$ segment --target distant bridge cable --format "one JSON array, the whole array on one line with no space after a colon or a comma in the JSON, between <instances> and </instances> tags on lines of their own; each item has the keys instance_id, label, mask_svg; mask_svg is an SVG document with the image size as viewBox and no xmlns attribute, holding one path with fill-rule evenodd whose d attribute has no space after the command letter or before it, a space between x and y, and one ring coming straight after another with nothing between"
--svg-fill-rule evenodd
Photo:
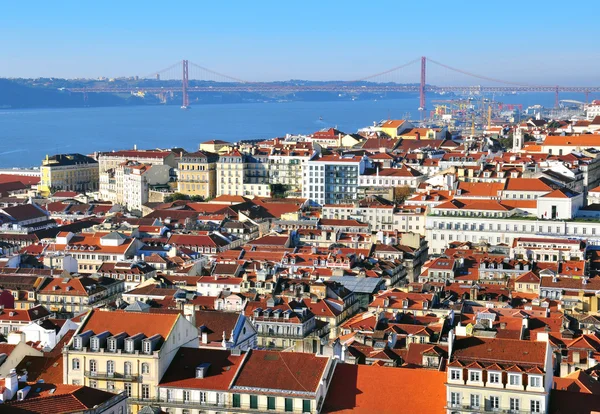
<instances>
[{"instance_id":1,"label":"distant bridge cable","mask_svg":"<svg viewBox=\"0 0 600 414\"><path fill-rule=\"evenodd\" d=\"M181 61L178 61L170 66L161 70L153 72L150 74L143 76L139 77L142 79L147 78L153 78L158 74L162 74L166 72L170 71L181 66Z\"/></svg>"},{"instance_id":2,"label":"distant bridge cable","mask_svg":"<svg viewBox=\"0 0 600 414\"><path fill-rule=\"evenodd\" d=\"M507 81L488 77L479 75L466 71L456 68L450 66L434 60L430 58L427 58L427 61L433 63L437 65L456 72L472 77L493 82L515 86L528 87L533 86L531 85Z\"/></svg>"},{"instance_id":3,"label":"distant bridge cable","mask_svg":"<svg viewBox=\"0 0 600 414\"><path fill-rule=\"evenodd\" d=\"M420 61L420 58L417 58L413 60L404 64L390 69L382 72L371 75L358 79L348 82L359 82L364 81L378 77L393 72L411 65L416 63Z\"/></svg>"},{"instance_id":4,"label":"distant bridge cable","mask_svg":"<svg viewBox=\"0 0 600 414\"><path fill-rule=\"evenodd\" d=\"M220 77L228 79L232 81L246 84L253 83L248 81L237 78L227 75L218 72L199 65L194 63L190 61L189 64L194 67L201 70L205 71L214 75L220 76Z\"/></svg>"}]
</instances>

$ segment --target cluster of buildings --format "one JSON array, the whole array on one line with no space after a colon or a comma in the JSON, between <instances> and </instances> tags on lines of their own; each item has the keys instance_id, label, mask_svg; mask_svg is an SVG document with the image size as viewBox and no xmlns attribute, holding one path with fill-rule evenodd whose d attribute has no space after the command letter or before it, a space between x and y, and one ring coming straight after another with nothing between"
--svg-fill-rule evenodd
<instances>
[{"instance_id":1,"label":"cluster of buildings","mask_svg":"<svg viewBox=\"0 0 600 414\"><path fill-rule=\"evenodd\" d=\"M0 412L172 413L176 414L289 412L304 413L462 413L485 412L528 413L590 413L600 408L600 134L594 117L583 126L580 121L531 119L515 125L500 125L485 137L460 137L441 127L418 127L405 120L388 120L349 134L332 128L310 134L241 143L205 142L193 153L180 148L58 155L44 159L40 177L0 174L0 384ZM511 138L509 149L499 144Z\"/></svg>"}]
</instances>

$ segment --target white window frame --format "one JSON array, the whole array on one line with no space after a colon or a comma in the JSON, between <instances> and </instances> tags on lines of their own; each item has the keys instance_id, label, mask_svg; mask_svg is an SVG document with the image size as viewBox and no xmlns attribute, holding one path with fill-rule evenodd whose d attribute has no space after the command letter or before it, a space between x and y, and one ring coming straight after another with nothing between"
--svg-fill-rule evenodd
<instances>
[{"instance_id":1,"label":"white window frame","mask_svg":"<svg viewBox=\"0 0 600 414\"><path fill-rule=\"evenodd\" d=\"M462 401L461 398L461 394L458 392L451 392L450 395L450 403L451 407L460 407Z\"/></svg>"},{"instance_id":2,"label":"white window frame","mask_svg":"<svg viewBox=\"0 0 600 414\"><path fill-rule=\"evenodd\" d=\"M522 375L520 374L509 374L508 377L508 381L509 385L514 386L521 386L522 384ZM513 383L513 379L516 379L516 383Z\"/></svg>"},{"instance_id":3,"label":"white window frame","mask_svg":"<svg viewBox=\"0 0 600 414\"><path fill-rule=\"evenodd\" d=\"M450 380L461 380L461 369L450 369ZM455 377L456 375L456 379Z\"/></svg>"},{"instance_id":4,"label":"white window frame","mask_svg":"<svg viewBox=\"0 0 600 414\"><path fill-rule=\"evenodd\" d=\"M529 386L532 387L542 387L542 377L540 376L534 375L530 375L529 378ZM537 384L534 384L534 382L537 382Z\"/></svg>"},{"instance_id":5,"label":"white window frame","mask_svg":"<svg viewBox=\"0 0 600 414\"><path fill-rule=\"evenodd\" d=\"M469 381L472 382L480 382L482 377L482 375L481 371L477 370L469 370ZM473 375L477 377L477 379L473 379Z\"/></svg>"},{"instance_id":6,"label":"white window frame","mask_svg":"<svg viewBox=\"0 0 600 414\"><path fill-rule=\"evenodd\" d=\"M491 384L500 384L501 381L500 380L501 376L500 373L492 372L493 373L488 373L489 375L489 381L487 381Z\"/></svg>"}]
</instances>

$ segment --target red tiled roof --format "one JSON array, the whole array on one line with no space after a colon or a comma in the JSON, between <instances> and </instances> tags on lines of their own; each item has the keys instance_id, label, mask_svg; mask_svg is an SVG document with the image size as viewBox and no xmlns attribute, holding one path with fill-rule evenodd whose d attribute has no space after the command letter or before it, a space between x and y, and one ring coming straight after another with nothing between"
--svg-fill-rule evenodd
<instances>
[{"instance_id":1,"label":"red tiled roof","mask_svg":"<svg viewBox=\"0 0 600 414\"><path fill-rule=\"evenodd\" d=\"M20 401L16 400L10 401L4 404L8 412L33 414L74 413L87 411L115 397L115 394L86 386L57 384L43 384L31 383L32 390L25 399ZM34 392L39 388L43 389L39 393Z\"/></svg>"},{"instance_id":2,"label":"red tiled roof","mask_svg":"<svg viewBox=\"0 0 600 414\"><path fill-rule=\"evenodd\" d=\"M401 368L362 365L338 364L324 404L323 413L383 414L408 413L431 414L445 413L446 397L445 383L446 379L446 373L433 370L420 370ZM401 394L395 393L393 399L385 395L384 389L403 389Z\"/></svg>"},{"instance_id":3,"label":"red tiled roof","mask_svg":"<svg viewBox=\"0 0 600 414\"><path fill-rule=\"evenodd\" d=\"M173 359L161 381L159 386L166 387L203 389L210 390L228 390L230 384L237 372L243 360L244 356L233 356L230 351L226 350L185 348L181 347ZM203 363L210 364L207 375L203 378L196 378L196 368Z\"/></svg>"},{"instance_id":4,"label":"red tiled roof","mask_svg":"<svg viewBox=\"0 0 600 414\"><path fill-rule=\"evenodd\" d=\"M316 356L315 354L252 350L247 357L243 365L239 370L239 374L233 385L233 390L237 387L245 387L261 389L277 390L284 395L288 391L316 392L328 362L328 358Z\"/></svg>"},{"instance_id":5,"label":"red tiled roof","mask_svg":"<svg viewBox=\"0 0 600 414\"><path fill-rule=\"evenodd\" d=\"M91 330L97 334L105 331L109 331L114 335L124 332L131 336L142 332L147 338L157 334L161 335L165 340L173 328L180 314L160 314L137 312L114 311L92 310L90 316L80 330L81 333Z\"/></svg>"}]
</instances>

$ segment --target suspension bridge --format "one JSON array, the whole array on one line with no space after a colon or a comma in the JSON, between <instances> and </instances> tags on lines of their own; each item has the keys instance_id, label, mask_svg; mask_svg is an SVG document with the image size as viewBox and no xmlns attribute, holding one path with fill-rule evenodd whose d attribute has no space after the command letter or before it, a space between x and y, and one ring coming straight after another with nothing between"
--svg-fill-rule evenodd
<instances>
[{"instance_id":1,"label":"suspension bridge","mask_svg":"<svg viewBox=\"0 0 600 414\"><path fill-rule=\"evenodd\" d=\"M600 87L547 85L533 85L508 81L480 75L447 65L427 57L420 57L388 70L350 81L312 82L305 84L298 82L256 82L245 80L218 72L186 60L179 61L163 69L144 76L135 76L136 83L111 82L89 87L67 89L73 93L82 93L86 101L88 93L148 93L164 97L168 94L181 93L183 109L189 107L191 94L212 92L217 93L240 93L244 92L263 93L283 93L322 92L356 94L361 93L380 93L403 92L418 93L420 98L420 110L425 111L427 103L427 93L446 93L451 92L472 94L491 93L547 92L555 94L555 107L559 106L561 92L585 93L585 102L588 102L588 94L600 92ZM445 79L438 79L441 72L446 74L450 73L455 76L452 86L442 86L436 83L443 83ZM431 67L437 69L437 77L433 85L429 72ZM465 86L456 86L456 75L463 81ZM472 85L474 78L487 85ZM420 66L420 75L417 79L415 67ZM161 81L173 81L164 86Z\"/></svg>"}]
</instances>

